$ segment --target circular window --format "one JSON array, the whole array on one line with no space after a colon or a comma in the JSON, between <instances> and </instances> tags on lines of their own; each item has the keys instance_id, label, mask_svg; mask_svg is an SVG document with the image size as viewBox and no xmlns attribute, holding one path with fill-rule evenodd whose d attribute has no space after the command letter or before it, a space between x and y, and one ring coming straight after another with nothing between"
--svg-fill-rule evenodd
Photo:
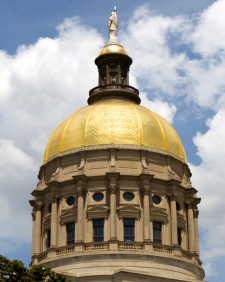
<instances>
[{"instance_id":1,"label":"circular window","mask_svg":"<svg viewBox=\"0 0 225 282\"><path fill-rule=\"evenodd\" d=\"M161 199L157 196L153 196L152 199L154 204L159 204L161 201Z\"/></svg>"},{"instance_id":2,"label":"circular window","mask_svg":"<svg viewBox=\"0 0 225 282\"><path fill-rule=\"evenodd\" d=\"M93 197L95 201L97 201L98 202L103 200L104 196L102 193L96 193Z\"/></svg>"},{"instance_id":3,"label":"circular window","mask_svg":"<svg viewBox=\"0 0 225 282\"><path fill-rule=\"evenodd\" d=\"M71 206L75 203L75 198L74 197L70 197L67 201L67 203L70 207Z\"/></svg>"},{"instance_id":4,"label":"circular window","mask_svg":"<svg viewBox=\"0 0 225 282\"><path fill-rule=\"evenodd\" d=\"M125 193L123 196L126 201L130 201L133 200L134 196L132 193Z\"/></svg>"}]
</instances>

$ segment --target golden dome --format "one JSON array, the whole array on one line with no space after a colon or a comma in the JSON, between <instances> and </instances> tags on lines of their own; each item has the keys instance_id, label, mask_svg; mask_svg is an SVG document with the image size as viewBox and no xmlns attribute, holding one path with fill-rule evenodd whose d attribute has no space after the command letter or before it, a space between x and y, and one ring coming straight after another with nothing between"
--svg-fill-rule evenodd
<instances>
[{"instance_id":1,"label":"golden dome","mask_svg":"<svg viewBox=\"0 0 225 282\"><path fill-rule=\"evenodd\" d=\"M140 145L170 152L185 162L187 162L185 152L176 132L170 124L159 115L142 106L121 101L110 101L106 102L100 102L94 105L84 107L62 121L52 134L47 145L44 157L43 164L47 161L58 154L66 151L84 146L100 145L107 144L121 144Z\"/></svg>"},{"instance_id":2,"label":"golden dome","mask_svg":"<svg viewBox=\"0 0 225 282\"><path fill-rule=\"evenodd\" d=\"M99 54L99 56L107 53L120 53L124 54L128 56L128 54L124 48L120 45L116 44L111 44L113 45L107 45L103 48Z\"/></svg>"}]
</instances>

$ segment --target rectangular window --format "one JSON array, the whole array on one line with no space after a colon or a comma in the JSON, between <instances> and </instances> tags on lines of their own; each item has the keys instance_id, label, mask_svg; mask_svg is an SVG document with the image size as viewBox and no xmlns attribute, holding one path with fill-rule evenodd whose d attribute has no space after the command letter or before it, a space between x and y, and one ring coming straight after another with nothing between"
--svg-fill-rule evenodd
<instances>
[{"instance_id":1,"label":"rectangular window","mask_svg":"<svg viewBox=\"0 0 225 282\"><path fill-rule=\"evenodd\" d=\"M124 241L129 242L133 242L134 240L134 221L135 223L134 219L124 219Z\"/></svg>"},{"instance_id":2,"label":"rectangular window","mask_svg":"<svg viewBox=\"0 0 225 282\"><path fill-rule=\"evenodd\" d=\"M49 228L47 231L47 243L46 241L47 245L47 248L50 248L51 244L51 231Z\"/></svg>"},{"instance_id":3,"label":"rectangular window","mask_svg":"<svg viewBox=\"0 0 225 282\"><path fill-rule=\"evenodd\" d=\"M126 83L125 82L125 78L123 76L122 78L122 84Z\"/></svg>"},{"instance_id":4,"label":"rectangular window","mask_svg":"<svg viewBox=\"0 0 225 282\"><path fill-rule=\"evenodd\" d=\"M153 222L153 241L154 243L161 244L161 238L162 224L159 222Z\"/></svg>"},{"instance_id":5,"label":"rectangular window","mask_svg":"<svg viewBox=\"0 0 225 282\"><path fill-rule=\"evenodd\" d=\"M67 231L67 245L73 245L75 242L75 223L73 222L74 223L70 223L66 225Z\"/></svg>"},{"instance_id":6,"label":"rectangular window","mask_svg":"<svg viewBox=\"0 0 225 282\"><path fill-rule=\"evenodd\" d=\"M94 242L100 242L104 241L104 219L95 219L97 220L93 220L93 234L94 234L93 238Z\"/></svg>"},{"instance_id":7,"label":"rectangular window","mask_svg":"<svg viewBox=\"0 0 225 282\"><path fill-rule=\"evenodd\" d=\"M182 228L178 228L177 232L178 234L178 245L181 246L182 240L181 233L182 232L181 229Z\"/></svg>"}]
</instances>

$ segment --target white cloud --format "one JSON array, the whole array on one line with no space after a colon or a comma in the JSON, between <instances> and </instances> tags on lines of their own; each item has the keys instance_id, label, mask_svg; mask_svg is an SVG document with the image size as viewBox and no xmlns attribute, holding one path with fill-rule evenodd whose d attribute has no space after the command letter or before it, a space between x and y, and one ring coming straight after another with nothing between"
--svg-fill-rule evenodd
<instances>
[{"instance_id":1,"label":"white cloud","mask_svg":"<svg viewBox=\"0 0 225 282\"><path fill-rule=\"evenodd\" d=\"M175 114L177 110L177 108L174 104L161 101L162 100L155 99L152 101L149 100L147 96L147 93L140 93L141 102L141 106L142 105L148 108L152 111L155 112L160 115L170 123L173 123L173 119Z\"/></svg>"},{"instance_id":2,"label":"white cloud","mask_svg":"<svg viewBox=\"0 0 225 282\"><path fill-rule=\"evenodd\" d=\"M202 197L202 201L200 205L200 226L204 232L202 250L202 256L207 265L210 266L207 270L208 275L213 274L216 268L216 266L212 263L216 257L219 257L225 261L225 224L224 226L225 219L224 200L225 196L224 181L224 169L225 149L224 145L225 135L225 109L218 112L213 118L207 121L207 125L209 128L206 133L202 134L198 132L193 139L194 143L197 147L198 151L197 154L202 158L202 163L198 166L191 164L190 165L193 175L192 181L194 186L199 191L199 195Z\"/></svg>"}]
</instances>

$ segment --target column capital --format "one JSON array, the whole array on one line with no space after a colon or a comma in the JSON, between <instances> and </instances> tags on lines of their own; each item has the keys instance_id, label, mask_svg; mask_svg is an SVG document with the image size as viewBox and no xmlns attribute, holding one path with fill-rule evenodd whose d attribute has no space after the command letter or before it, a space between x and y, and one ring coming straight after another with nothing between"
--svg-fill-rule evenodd
<instances>
[{"instance_id":1,"label":"column capital","mask_svg":"<svg viewBox=\"0 0 225 282\"><path fill-rule=\"evenodd\" d=\"M60 197L60 196L56 194L53 194L49 196L49 201L52 203L56 203L58 198Z\"/></svg>"},{"instance_id":2,"label":"column capital","mask_svg":"<svg viewBox=\"0 0 225 282\"><path fill-rule=\"evenodd\" d=\"M171 201L176 201L178 198L178 194L174 192L167 194L167 197L170 198Z\"/></svg>"},{"instance_id":3,"label":"column capital","mask_svg":"<svg viewBox=\"0 0 225 282\"><path fill-rule=\"evenodd\" d=\"M194 205L194 201L192 200L187 200L189 201L185 201L185 203L188 209L193 209Z\"/></svg>"},{"instance_id":4,"label":"column capital","mask_svg":"<svg viewBox=\"0 0 225 282\"><path fill-rule=\"evenodd\" d=\"M84 187L80 186L78 188L77 186L76 192L77 190L78 197L83 196L85 191Z\"/></svg>"},{"instance_id":5,"label":"column capital","mask_svg":"<svg viewBox=\"0 0 225 282\"><path fill-rule=\"evenodd\" d=\"M116 194L117 190L117 188L118 188L116 184L110 184L109 188L110 192L110 194Z\"/></svg>"},{"instance_id":6,"label":"column capital","mask_svg":"<svg viewBox=\"0 0 225 282\"><path fill-rule=\"evenodd\" d=\"M151 190L149 185L144 185L143 184L142 189L144 195L149 195Z\"/></svg>"},{"instance_id":7,"label":"column capital","mask_svg":"<svg viewBox=\"0 0 225 282\"><path fill-rule=\"evenodd\" d=\"M36 201L34 207L34 211L36 212L37 211L41 211L43 204L42 202L38 201Z\"/></svg>"},{"instance_id":8,"label":"column capital","mask_svg":"<svg viewBox=\"0 0 225 282\"><path fill-rule=\"evenodd\" d=\"M36 211L34 211L30 214L32 215L32 220L35 221L36 219Z\"/></svg>"},{"instance_id":9,"label":"column capital","mask_svg":"<svg viewBox=\"0 0 225 282\"><path fill-rule=\"evenodd\" d=\"M199 210L195 209L193 211L193 216L194 218L198 218L199 212Z\"/></svg>"}]
</instances>

